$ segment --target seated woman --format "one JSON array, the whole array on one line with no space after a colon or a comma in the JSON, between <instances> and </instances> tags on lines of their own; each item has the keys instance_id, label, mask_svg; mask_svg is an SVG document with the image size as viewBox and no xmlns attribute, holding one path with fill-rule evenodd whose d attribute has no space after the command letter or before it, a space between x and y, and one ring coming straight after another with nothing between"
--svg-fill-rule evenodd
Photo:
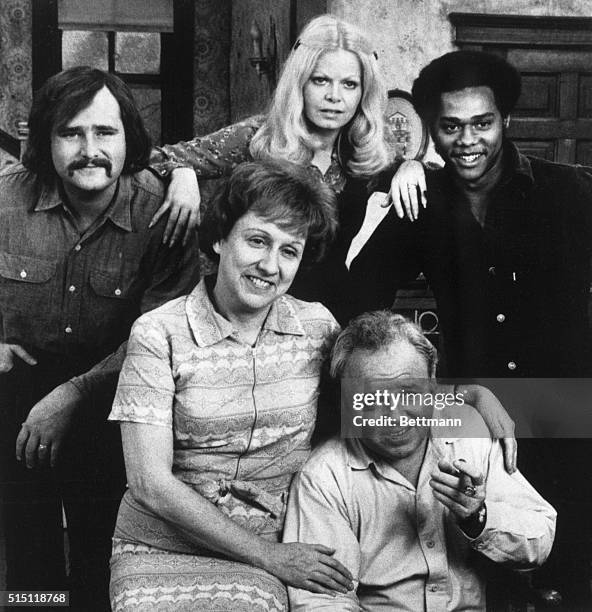
<instances>
[{"instance_id":1,"label":"seated woman","mask_svg":"<svg viewBox=\"0 0 592 612\"><path fill-rule=\"evenodd\" d=\"M112 610L147 610L161 606L177 610L287 610L286 584L316 592L345 592L352 587L350 572L332 557L332 550L324 546L279 543L290 481L308 456L315 419L321 367L339 326L324 306L302 302L286 294L302 260L310 264L322 256L337 226L332 190L293 164L267 161L242 164L233 173L202 224L202 245L220 258L217 277L203 279L190 295L172 301L138 319L133 328L110 420L120 420L129 487L122 501L114 535L111 584Z\"/></svg>"}]
</instances>

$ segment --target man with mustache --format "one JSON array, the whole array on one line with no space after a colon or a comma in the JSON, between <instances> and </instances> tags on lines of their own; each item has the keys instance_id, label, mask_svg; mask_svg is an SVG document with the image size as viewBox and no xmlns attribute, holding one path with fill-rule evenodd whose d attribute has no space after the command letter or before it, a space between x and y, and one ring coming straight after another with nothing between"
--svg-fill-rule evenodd
<instances>
[{"instance_id":1,"label":"man with mustache","mask_svg":"<svg viewBox=\"0 0 592 612\"><path fill-rule=\"evenodd\" d=\"M500 378L591 377L592 358L588 305L590 287L592 243L592 178L587 169L522 155L504 133L520 94L522 80L516 69L499 56L469 51L456 51L437 58L422 70L412 89L414 107L428 126L437 151L446 163L443 169L427 173L428 205L415 224L398 220L391 209L351 264L350 273L357 289L358 311L392 305L398 285L423 271L436 298L447 376ZM539 439L521 441L522 468L534 485L558 508L558 539L545 570L554 575L547 583L560 588L570 605L590 605L590 510L592 506L592 475L589 471L591 446L588 440ZM538 384L526 381L522 384L526 398L538 389Z\"/></svg>"},{"instance_id":2,"label":"man with mustache","mask_svg":"<svg viewBox=\"0 0 592 612\"><path fill-rule=\"evenodd\" d=\"M163 244L165 220L151 227L151 218L163 201L163 187L158 179L144 169L152 146L128 87L117 77L95 69L79 66L52 76L36 94L29 119L30 134L22 165L11 166L0 175L0 501L7 560L6 589L51 590L70 588L73 608L84 610L108 610L108 560L115 517L125 481L118 430L106 422L132 323L140 314L191 290L198 279L196 245L169 247ZM66 581L62 518L62 504L67 519L70 581Z\"/></svg>"}]
</instances>

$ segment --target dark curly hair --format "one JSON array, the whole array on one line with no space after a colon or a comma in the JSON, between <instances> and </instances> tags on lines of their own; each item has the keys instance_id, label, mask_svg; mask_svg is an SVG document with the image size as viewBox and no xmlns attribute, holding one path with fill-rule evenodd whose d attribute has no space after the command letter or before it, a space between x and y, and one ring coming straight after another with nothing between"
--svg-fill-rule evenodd
<instances>
[{"instance_id":1,"label":"dark curly hair","mask_svg":"<svg viewBox=\"0 0 592 612\"><path fill-rule=\"evenodd\" d=\"M200 228L200 245L202 250L214 259L218 258L212 246L227 237L238 219L250 211L283 228L307 236L302 261L304 265L317 262L323 257L336 232L337 226L337 213L335 195L332 189L320 181L310 176L304 168L291 162L283 161L261 160L238 165L217 192L206 212Z\"/></svg>"},{"instance_id":2,"label":"dark curly hair","mask_svg":"<svg viewBox=\"0 0 592 612\"><path fill-rule=\"evenodd\" d=\"M507 117L513 109L521 93L521 77L518 71L503 58L488 53L475 51L454 51L446 54L434 60L422 69L412 88L413 105L422 119L431 126L439 110L442 93L461 90L469 87L488 86L493 92L496 104L502 116Z\"/></svg>"},{"instance_id":3,"label":"dark curly hair","mask_svg":"<svg viewBox=\"0 0 592 612\"><path fill-rule=\"evenodd\" d=\"M29 134L26 150L22 161L27 168L45 180L50 182L56 176L51 155L51 136L54 131L64 127L73 117L89 106L95 96L103 87L107 87L119 104L126 140L126 156L123 172L129 174L137 171L147 166L151 148L151 139L145 128L130 89L121 79L112 74L86 66L78 66L61 72L49 78L36 93L28 120Z\"/></svg>"}]
</instances>

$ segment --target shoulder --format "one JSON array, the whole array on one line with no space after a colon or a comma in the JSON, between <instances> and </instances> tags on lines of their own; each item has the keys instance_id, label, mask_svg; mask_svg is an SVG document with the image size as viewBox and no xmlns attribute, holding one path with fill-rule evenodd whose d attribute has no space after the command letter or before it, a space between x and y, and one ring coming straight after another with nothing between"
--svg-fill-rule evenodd
<instances>
[{"instance_id":1,"label":"shoulder","mask_svg":"<svg viewBox=\"0 0 592 612\"><path fill-rule=\"evenodd\" d=\"M0 182L4 188L22 188L36 185L38 182L37 176L27 169L20 162L18 163L8 165L0 170Z\"/></svg>"},{"instance_id":2,"label":"shoulder","mask_svg":"<svg viewBox=\"0 0 592 612\"><path fill-rule=\"evenodd\" d=\"M441 450L444 457L448 454L450 441L453 440L456 455L483 467L486 469L491 451L496 443L491 437L488 426L475 408L466 404L456 404L437 412L434 416L445 419L455 419L459 424L452 424L432 427L432 443Z\"/></svg>"},{"instance_id":3,"label":"shoulder","mask_svg":"<svg viewBox=\"0 0 592 612\"><path fill-rule=\"evenodd\" d=\"M37 203L44 189L44 185L40 179L36 175L25 168L21 163L16 163L2 169L0 173L0 209L5 211L10 210L17 210L25 211Z\"/></svg>"},{"instance_id":4,"label":"shoulder","mask_svg":"<svg viewBox=\"0 0 592 612\"><path fill-rule=\"evenodd\" d=\"M168 337L181 328L187 327L186 303L189 296L185 295L164 303L160 306L141 315L135 322L132 328L131 336L139 337L147 335L159 334L163 337Z\"/></svg>"},{"instance_id":5,"label":"shoulder","mask_svg":"<svg viewBox=\"0 0 592 612\"><path fill-rule=\"evenodd\" d=\"M532 172L535 188L546 190L551 189L556 190L559 194L564 195L566 190L573 191L584 188L588 196L592 197L588 191L592 186L592 168L587 166L559 163L531 156L526 156Z\"/></svg>"},{"instance_id":6,"label":"shoulder","mask_svg":"<svg viewBox=\"0 0 592 612\"><path fill-rule=\"evenodd\" d=\"M334 437L321 444L313 450L310 456L302 468L301 473L306 477L312 481L322 483L341 481L346 475L348 468L348 452L345 440L338 437Z\"/></svg>"},{"instance_id":7,"label":"shoulder","mask_svg":"<svg viewBox=\"0 0 592 612\"><path fill-rule=\"evenodd\" d=\"M319 302L309 302L298 299L290 295L285 295L281 298L292 311L302 324L305 330L314 328L325 329L331 332L339 331L339 325L329 309Z\"/></svg>"},{"instance_id":8,"label":"shoulder","mask_svg":"<svg viewBox=\"0 0 592 612\"><path fill-rule=\"evenodd\" d=\"M133 189L149 198L160 200L164 198L165 188L164 183L150 171L145 169L131 175L131 183Z\"/></svg>"}]
</instances>

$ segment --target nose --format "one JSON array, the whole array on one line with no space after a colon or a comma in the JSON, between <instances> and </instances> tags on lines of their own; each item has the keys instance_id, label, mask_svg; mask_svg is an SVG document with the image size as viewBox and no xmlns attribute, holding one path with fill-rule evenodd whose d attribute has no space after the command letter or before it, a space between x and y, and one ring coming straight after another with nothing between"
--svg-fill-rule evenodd
<instances>
[{"instance_id":1,"label":"nose","mask_svg":"<svg viewBox=\"0 0 592 612\"><path fill-rule=\"evenodd\" d=\"M470 124L465 124L462 128L458 134L458 143L464 146L468 146L473 145L476 141L476 133L474 127Z\"/></svg>"},{"instance_id":2,"label":"nose","mask_svg":"<svg viewBox=\"0 0 592 612\"><path fill-rule=\"evenodd\" d=\"M267 276L271 276L277 274L279 270L279 252L275 249L268 249L263 257L259 260L258 265L259 270Z\"/></svg>"},{"instance_id":3,"label":"nose","mask_svg":"<svg viewBox=\"0 0 592 612\"><path fill-rule=\"evenodd\" d=\"M93 158L98 156L99 147L96 139L93 134L88 134L82 139L81 148L81 152L84 156L89 158Z\"/></svg>"},{"instance_id":4,"label":"nose","mask_svg":"<svg viewBox=\"0 0 592 612\"><path fill-rule=\"evenodd\" d=\"M326 99L333 102L338 102L341 98L341 94L340 87L339 83L334 83L329 86L326 95Z\"/></svg>"}]
</instances>

